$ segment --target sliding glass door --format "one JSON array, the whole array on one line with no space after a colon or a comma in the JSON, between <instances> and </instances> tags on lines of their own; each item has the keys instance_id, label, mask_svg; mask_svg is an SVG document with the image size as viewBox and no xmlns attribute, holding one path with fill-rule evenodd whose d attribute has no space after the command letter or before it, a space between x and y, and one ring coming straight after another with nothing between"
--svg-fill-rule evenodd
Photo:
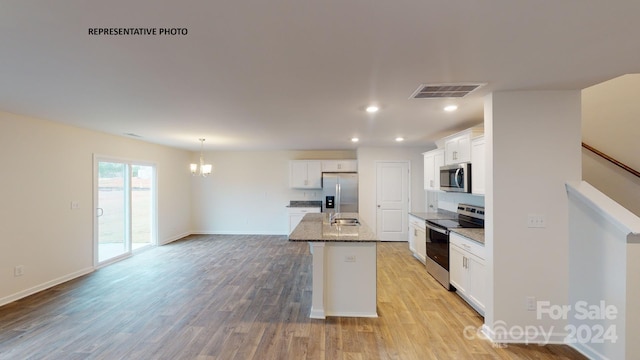
<instances>
[{"instance_id":1,"label":"sliding glass door","mask_svg":"<svg viewBox=\"0 0 640 360\"><path fill-rule=\"evenodd\" d=\"M131 255L133 251L147 246L155 244L155 220L156 216L155 185L155 166L147 164L105 158L96 156L94 160L95 166L95 180L94 188L96 207L96 219L94 223L95 251L95 262L97 266L112 262Z\"/></svg>"}]
</instances>

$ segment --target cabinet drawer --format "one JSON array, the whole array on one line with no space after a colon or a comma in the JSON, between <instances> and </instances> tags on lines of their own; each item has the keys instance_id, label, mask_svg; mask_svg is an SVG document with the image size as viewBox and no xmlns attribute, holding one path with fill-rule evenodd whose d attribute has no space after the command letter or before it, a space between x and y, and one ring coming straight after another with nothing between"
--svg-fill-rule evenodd
<instances>
[{"instance_id":1,"label":"cabinet drawer","mask_svg":"<svg viewBox=\"0 0 640 360\"><path fill-rule=\"evenodd\" d=\"M486 259L486 250L484 245L453 232L450 232L450 243L455 245L464 250L482 259Z\"/></svg>"},{"instance_id":2,"label":"cabinet drawer","mask_svg":"<svg viewBox=\"0 0 640 360\"><path fill-rule=\"evenodd\" d=\"M319 207L289 207L288 210L290 214L298 214L315 213L319 213L321 212Z\"/></svg>"}]
</instances>

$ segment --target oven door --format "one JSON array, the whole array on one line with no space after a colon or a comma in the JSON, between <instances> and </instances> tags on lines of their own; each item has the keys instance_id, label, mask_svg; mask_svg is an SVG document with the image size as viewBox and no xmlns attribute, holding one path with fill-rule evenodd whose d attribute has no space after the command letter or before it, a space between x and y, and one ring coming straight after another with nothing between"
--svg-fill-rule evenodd
<instances>
[{"instance_id":1,"label":"oven door","mask_svg":"<svg viewBox=\"0 0 640 360\"><path fill-rule=\"evenodd\" d=\"M449 270L449 230L436 226L427 222L426 225L426 252L428 258L434 261L447 271Z\"/></svg>"}]
</instances>

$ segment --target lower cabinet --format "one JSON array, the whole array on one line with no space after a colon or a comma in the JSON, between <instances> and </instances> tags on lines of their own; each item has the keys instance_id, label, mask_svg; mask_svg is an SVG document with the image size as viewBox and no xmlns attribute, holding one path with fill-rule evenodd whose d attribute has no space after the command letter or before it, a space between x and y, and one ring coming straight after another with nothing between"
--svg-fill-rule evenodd
<instances>
[{"instance_id":1,"label":"lower cabinet","mask_svg":"<svg viewBox=\"0 0 640 360\"><path fill-rule=\"evenodd\" d=\"M320 207L289 207L289 234L292 232L302 219L307 213L320 213Z\"/></svg>"},{"instance_id":2,"label":"lower cabinet","mask_svg":"<svg viewBox=\"0 0 640 360\"><path fill-rule=\"evenodd\" d=\"M422 262L425 263L426 259L426 236L425 221L419 218L409 214L409 240L408 238L409 248L415 257Z\"/></svg>"},{"instance_id":3,"label":"lower cabinet","mask_svg":"<svg viewBox=\"0 0 640 360\"><path fill-rule=\"evenodd\" d=\"M477 311L484 316L485 311L486 291L486 278L487 278L484 252L485 254L484 245L452 232L450 234L450 283L456 288L456 292Z\"/></svg>"}]
</instances>

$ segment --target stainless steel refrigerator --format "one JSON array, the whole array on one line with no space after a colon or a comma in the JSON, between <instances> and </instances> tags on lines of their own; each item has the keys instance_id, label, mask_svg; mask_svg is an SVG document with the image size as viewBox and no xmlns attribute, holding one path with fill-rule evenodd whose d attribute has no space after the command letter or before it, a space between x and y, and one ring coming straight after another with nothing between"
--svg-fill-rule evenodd
<instances>
[{"instance_id":1,"label":"stainless steel refrigerator","mask_svg":"<svg viewBox=\"0 0 640 360\"><path fill-rule=\"evenodd\" d=\"M322 188L323 192L322 201L322 212L334 212L338 213L351 212L358 212L358 173L322 173Z\"/></svg>"}]
</instances>

